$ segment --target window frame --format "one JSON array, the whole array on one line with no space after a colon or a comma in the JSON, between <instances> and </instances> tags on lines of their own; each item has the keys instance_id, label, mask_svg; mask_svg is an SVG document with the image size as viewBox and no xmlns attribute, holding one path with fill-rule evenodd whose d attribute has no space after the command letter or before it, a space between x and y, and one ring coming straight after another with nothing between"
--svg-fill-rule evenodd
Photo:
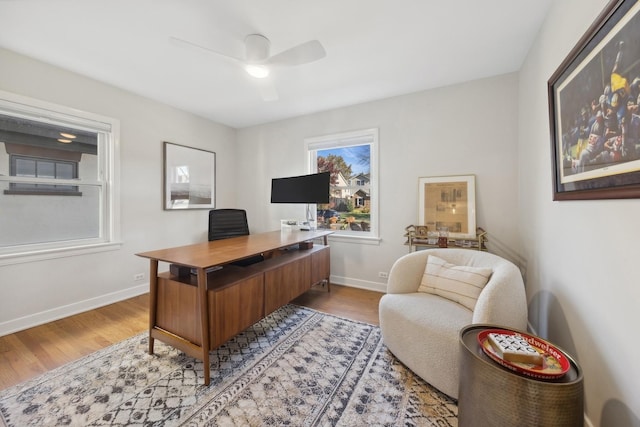
<instances>
[{"instance_id":1,"label":"window frame","mask_svg":"<svg viewBox=\"0 0 640 427\"><path fill-rule=\"evenodd\" d=\"M370 227L369 231L338 230L330 236L330 240L354 243L378 245L380 241L379 232L379 189L378 154L379 135L378 127L308 138L305 139L305 148L308 159L308 173L317 173L317 151L321 150L361 145L370 145L370 169L369 173L370 199ZM312 211L317 211L317 205L314 205Z\"/></svg>"},{"instance_id":2,"label":"window frame","mask_svg":"<svg viewBox=\"0 0 640 427\"><path fill-rule=\"evenodd\" d=\"M95 214L99 216L99 232L96 238L77 238L52 242L7 246L0 249L0 265L8 265L119 249L122 245L120 238L120 185L119 181L120 171L119 167L120 151L120 123L118 119L84 111L0 90L0 113L7 115L32 120L100 132L100 139L97 149L99 176L80 179L67 179L0 176L0 182L20 181L26 183L40 183L69 186L90 185L100 187L100 206ZM47 192L47 195L69 195L64 192ZM38 192L21 191L21 194L38 195Z\"/></svg>"}]
</instances>

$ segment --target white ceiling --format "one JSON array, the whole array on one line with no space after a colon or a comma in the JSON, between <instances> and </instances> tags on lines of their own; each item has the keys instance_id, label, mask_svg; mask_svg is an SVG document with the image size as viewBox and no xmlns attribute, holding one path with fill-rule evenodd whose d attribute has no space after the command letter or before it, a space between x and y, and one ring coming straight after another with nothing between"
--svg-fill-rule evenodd
<instances>
[{"instance_id":1,"label":"white ceiling","mask_svg":"<svg viewBox=\"0 0 640 427\"><path fill-rule=\"evenodd\" d=\"M324 0L320 1L284 0L0 0L0 46L93 78L233 127L239 128L359 103L516 71L520 68L553 0ZM245 35L260 33L270 39L272 55L309 40L319 39L328 54L325 58L309 64L274 70L270 78L280 96L276 102L263 101L256 80L250 77L237 65L219 56L183 48L170 43L169 36L180 37L231 55L243 56Z\"/></svg>"}]
</instances>

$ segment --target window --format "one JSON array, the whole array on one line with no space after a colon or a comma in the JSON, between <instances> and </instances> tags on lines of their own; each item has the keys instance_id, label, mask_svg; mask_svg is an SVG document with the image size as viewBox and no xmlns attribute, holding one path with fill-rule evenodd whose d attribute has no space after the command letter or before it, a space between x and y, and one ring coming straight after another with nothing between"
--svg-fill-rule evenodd
<instances>
[{"instance_id":1,"label":"window","mask_svg":"<svg viewBox=\"0 0 640 427\"><path fill-rule=\"evenodd\" d=\"M108 118L26 98L0 91L0 205L3 211L0 217L0 265L92 251L111 249L119 244L118 186L116 173L118 121Z\"/></svg>"},{"instance_id":2,"label":"window","mask_svg":"<svg viewBox=\"0 0 640 427\"><path fill-rule=\"evenodd\" d=\"M330 191L330 204L317 206L317 223L319 228L337 230L334 236L378 240L378 205L377 154L378 132L377 128L346 133L306 139L306 145L309 155L309 167L311 172L331 172Z\"/></svg>"},{"instance_id":3,"label":"window","mask_svg":"<svg viewBox=\"0 0 640 427\"><path fill-rule=\"evenodd\" d=\"M77 179L78 162L61 161L47 158L28 157L17 155L9 155L10 167L10 176L23 177L32 177L62 179ZM81 194L78 190L78 186L50 184L39 184L15 182L10 182L9 189L5 191L5 194L30 194L51 195L75 195L80 196Z\"/></svg>"}]
</instances>

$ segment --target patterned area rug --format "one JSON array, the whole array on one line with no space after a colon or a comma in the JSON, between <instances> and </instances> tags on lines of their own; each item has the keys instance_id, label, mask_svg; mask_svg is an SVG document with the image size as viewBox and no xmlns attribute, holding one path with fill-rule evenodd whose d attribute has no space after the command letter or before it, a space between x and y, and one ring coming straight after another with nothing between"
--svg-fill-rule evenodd
<instances>
[{"instance_id":1,"label":"patterned area rug","mask_svg":"<svg viewBox=\"0 0 640 427\"><path fill-rule=\"evenodd\" d=\"M148 333L138 335L34 379L0 392L0 418L8 427L69 425L76 426L282 426L457 426L457 403L431 387L398 362L382 343L379 327L348 320L292 305L286 305L211 353L211 386L203 386L202 363L157 340L154 355L147 355Z\"/></svg>"}]
</instances>

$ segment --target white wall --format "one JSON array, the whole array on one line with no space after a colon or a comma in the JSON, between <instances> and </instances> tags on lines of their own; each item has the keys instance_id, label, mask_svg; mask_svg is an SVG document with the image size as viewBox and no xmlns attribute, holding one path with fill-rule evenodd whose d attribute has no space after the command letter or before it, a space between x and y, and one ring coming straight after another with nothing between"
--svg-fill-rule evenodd
<instances>
[{"instance_id":1,"label":"white wall","mask_svg":"<svg viewBox=\"0 0 640 427\"><path fill-rule=\"evenodd\" d=\"M520 74L518 155L519 177L519 221L528 267L527 288L531 321L539 333L575 356L584 370L587 414L594 426L640 427L640 366L637 361L640 350L637 327L640 323L640 287L638 283L640 276L640 247L636 241L640 233L640 200L552 201L552 189L547 94L547 81L605 6L608 0L562 0L555 3Z\"/></svg>"},{"instance_id":2,"label":"white wall","mask_svg":"<svg viewBox=\"0 0 640 427\"><path fill-rule=\"evenodd\" d=\"M516 165L517 109L514 104L517 97L517 75L511 74L455 86L422 92L238 130L237 178L239 191L238 204L247 210L251 230L262 231L277 229L281 218L303 218L305 206L269 204L271 178L306 173L307 160L304 143L305 138L375 127L379 128L380 214L380 235L382 240L379 246L332 242L331 271L334 282L385 291L386 285L378 277L378 272L387 271L398 257L408 252L403 237L405 226L417 223L418 177L476 174L477 222L506 247L517 251L518 238Z\"/></svg>"},{"instance_id":3,"label":"white wall","mask_svg":"<svg viewBox=\"0 0 640 427\"><path fill-rule=\"evenodd\" d=\"M148 291L148 261L134 255L139 252L207 240L207 210L179 211L162 211L162 149L164 140L217 152L217 202L219 206L231 206L235 204L235 192L234 171L236 130L217 124L95 81L5 50L0 49L0 89L77 109L112 117L120 120L121 129L120 140L121 234L123 244L120 250L6 266L0 266L0 335L29 326ZM133 275L144 271L145 282L134 283Z\"/></svg>"}]
</instances>

